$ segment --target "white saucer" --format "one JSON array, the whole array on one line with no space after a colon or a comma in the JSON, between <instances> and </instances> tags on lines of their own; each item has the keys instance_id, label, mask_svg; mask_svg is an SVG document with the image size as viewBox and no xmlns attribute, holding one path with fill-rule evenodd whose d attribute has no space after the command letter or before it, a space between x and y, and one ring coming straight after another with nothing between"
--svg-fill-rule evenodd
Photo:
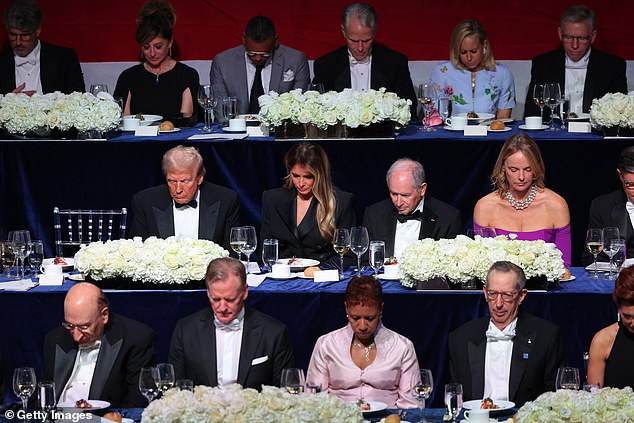
<instances>
[{"instance_id":1,"label":"white saucer","mask_svg":"<svg viewBox=\"0 0 634 423\"><path fill-rule=\"evenodd\" d=\"M535 131L539 131L547 129L550 126L542 124L541 128L529 128L524 124L521 125L519 125L519 128L523 130Z\"/></svg>"},{"instance_id":2,"label":"white saucer","mask_svg":"<svg viewBox=\"0 0 634 423\"><path fill-rule=\"evenodd\" d=\"M288 280L297 278L297 274L293 273L288 277L274 277L272 274L268 273L267 275L266 273L266 278L276 280Z\"/></svg>"},{"instance_id":3,"label":"white saucer","mask_svg":"<svg viewBox=\"0 0 634 423\"><path fill-rule=\"evenodd\" d=\"M498 420L493 418L489 418L489 423L499 423L499 421ZM465 419L461 419L460 422L461 423L469 423L470 421Z\"/></svg>"},{"instance_id":4,"label":"white saucer","mask_svg":"<svg viewBox=\"0 0 634 423\"><path fill-rule=\"evenodd\" d=\"M559 279L560 282L570 282L575 280L576 278L576 276L572 275L568 278L564 279Z\"/></svg>"},{"instance_id":5,"label":"white saucer","mask_svg":"<svg viewBox=\"0 0 634 423\"><path fill-rule=\"evenodd\" d=\"M451 127L453 126L448 125L444 125L443 128L444 129L450 131L464 131L464 127L460 129L456 128Z\"/></svg>"},{"instance_id":6,"label":"white saucer","mask_svg":"<svg viewBox=\"0 0 634 423\"><path fill-rule=\"evenodd\" d=\"M175 128L172 130L159 130L160 133L172 133L181 131L181 128Z\"/></svg>"},{"instance_id":7,"label":"white saucer","mask_svg":"<svg viewBox=\"0 0 634 423\"><path fill-rule=\"evenodd\" d=\"M377 279L381 280L396 281L400 280L400 277L398 276L390 276L383 274L379 274L378 276L377 274Z\"/></svg>"},{"instance_id":8,"label":"white saucer","mask_svg":"<svg viewBox=\"0 0 634 423\"><path fill-rule=\"evenodd\" d=\"M507 126L506 127L502 129L496 130L490 128L490 124L489 126L488 124L487 129L490 132L506 132L511 131L512 128Z\"/></svg>"},{"instance_id":9,"label":"white saucer","mask_svg":"<svg viewBox=\"0 0 634 423\"><path fill-rule=\"evenodd\" d=\"M228 128L222 128L222 131L227 133L240 134L246 134L246 129L244 130L231 130Z\"/></svg>"}]
</instances>

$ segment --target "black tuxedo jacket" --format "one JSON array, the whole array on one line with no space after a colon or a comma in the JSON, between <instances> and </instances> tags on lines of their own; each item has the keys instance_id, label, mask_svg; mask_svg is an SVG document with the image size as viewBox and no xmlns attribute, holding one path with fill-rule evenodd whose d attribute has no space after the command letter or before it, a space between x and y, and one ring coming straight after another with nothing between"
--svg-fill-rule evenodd
<instances>
[{"instance_id":1,"label":"black tuxedo jacket","mask_svg":"<svg viewBox=\"0 0 634 423\"><path fill-rule=\"evenodd\" d=\"M293 354L289 333L286 325L265 314L250 308L245 308L242 342L239 360L237 382L243 386L260 390L262 385L280 386L281 370L293 366ZM176 325L171 340L169 360L174 366L177 379L192 379L195 385L217 386L217 379L215 326L213 311L208 308L181 319Z\"/></svg>"},{"instance_id":2,"label":"black tuxedo jacket","mask_svg":"<svg viewBox=\"0 0 634 423\"><path fill-rule=\"evenodd\" d=\"M262 210L261 239L272 238L277 238L279 243L278 252L280 258L291 257L311 258L323 262L335 256L332 244L324 241L313 215L313 221L302 222L302 224L310 223L310 228L303 236L299 234L296 224L296 190L277 189L265 191L262 197ZM356 219L353 204L353 194L335 188L334 193L336 200L335 221L336 227L349 228L356 225ZM309 210L304 220L311 218ZM317 205L315 199L311 208Z\"/></svg>"},{"instance_id":3,"label":"black tuxedo jacket","mask_svg":"<svg viewBox=\"0 0 634 423\"><path fill-rule=\"evenodd\" d=\"M455 207L427 195L424 198L423 211L418 239L431 238L437 240L443 238L454 238L462 232L461 214ZM385 257L393 256L398 213L391 200L385 199L366 208L363 219L363 226L367 227L370 240L381 240L385 242Z\"/></svg>"},{"instance_id":4,"label":"black tuxedo jacket","mask_svg":"<svg viewBox=\"0 0 634 423\"><path fill-rule=\"evenodd\" d=\"M370 88L377 90L382 87L386 87L387 91L396 93L401 98L412 100L412 119L416 119L417 100L409 70L407 57L402 54L380 44L374 43L372 50L372 56ZM349 58L347 46L343 46L319 58L314 61L314 77L313 82L323 83L326 91L334 90L339 91L351 87L351 80Z\"/></svg>"},{"instance_id":5,"label":"black tuxedo jacket","mask_svg":"<svg viewBox=\"0 0 634 423\"><path fill-rule=\"evenodd\" d=\"M140 368L156 365L155 345L156 335L150 327L142 323L110 312L108 325L106 325L90 388L89 399L107 400L114 407L147 407L147 400L141 395L138 386ZM78 348L69 331L60 326L49 332L45 338L43 360L43 380L55 380L56 399L58 399L72 373L77 355Z\"/></svg>"},{"instance_id":6,"label":"black tuxedo jacket","mask_svg":"<svg viewBox=\"0 0 634 423\"><path fill-rule=\"evenodd\" d=\"M626 62L620 58L592 47L589 60L584 87L582 112L588 113L593 99L601 97L607 93L621 92L627 94L626 67ZM533 99L533 88L536 83L558 82L562 90L562 96L565 88L565 54L563 46L555 50L535 57L532 61L531 76L526 99L524 116L539 116L540 111Z\"/></svg>"},{"instance_id":7,"label":"black tuxedo jacket","mask_svg":"<svg viewBox=\"0 0 634 423\"><path fill-rule=\"evenodd\" d=\"M552 323L526 313L519 312L512 354L509 382L509 400L513 401L520 408L525 402L533 400L545 391L555 391L556 376L558 368L564 366L566 361L562 335L559 328ZM485 317L467 323L450 333L449 339L450 376L452 381L463 384L464 401L483 398L485 373L486 332L491 318Z\"/></svg>"},{"instance_id":8,"label":"black tuxedo jacket","mask_svg":"<svg viewBox=\"0 0 634 423\"><path fill-rule=\"evenodd\" d=\"M211 240L229 251L230 247L230 235L231 227L238 226L239 214L239 202L237 194L230 189L208 182L203 182L200 186L199 239ZM133 217L131 229L131 237L140 236L145 239L151 236L156 236L160 238L166 238L174 235L174 226L173 203L167 185L164 184L141 191L132 197L132 209Z\"/></svg>"},{"instance_id":9,"label":"black tuxedo jacket","mask_svg":"<svg viewBox=\"0 0 634 423\"><path fill-rule=\"evenodd\" d=\"M623 189L599 196L592 201L590 206L588 228L619 227L620 236L626 240L626 250L627 258L634 257L634 229L632 226L630 218L625 206L627 198ZM593 262L593 256L584 248L583 262L587 265Z\"/></svg>"},{"instance_id":10,"label":"black tuxedo jacket","mask_svg":"<svg viewBox=\"0 0 634 423\"><path fill-rule=\"evenodd\" d=\"M57 91L67 94L74 92L85 92L85 87L82 70L75 51L69 48L53 45L40 40L41 44L40 59L40 76L43 93L49 93ZM7 48L0 55L0 74L3 75L0 79L0 94L7 94L16 88L14 54L12 48Z\"/></svg>"}]
</instances>

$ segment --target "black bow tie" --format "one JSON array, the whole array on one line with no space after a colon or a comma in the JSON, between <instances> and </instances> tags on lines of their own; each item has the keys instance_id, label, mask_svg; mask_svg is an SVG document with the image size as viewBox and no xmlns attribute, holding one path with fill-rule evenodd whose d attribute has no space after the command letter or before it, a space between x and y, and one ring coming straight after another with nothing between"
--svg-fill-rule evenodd
<instances>
[{"instance_id":1,"label":"black bow tie","mask_svg":"<svg viewBox=\"0 0 634 423\"><path fill-rule=\"evenodd\" d=\"M409 220L421 220L422 216L421 210L417 210L413 213L408 215L397 214L397 219L400 223L404 223Z\"/></svg>"},{"instance_id":2,"label":"black bow tie","mask_svg":"<svg viewBox=\"0 0 634 423\"><path fill-rule=\"evenodd\" d=\"M186 203L174 203L177 209L182 208L186 206L188 206L192 208L196 208L198 204L196 200L194 199Z\"/></svg>"}]
</instances>

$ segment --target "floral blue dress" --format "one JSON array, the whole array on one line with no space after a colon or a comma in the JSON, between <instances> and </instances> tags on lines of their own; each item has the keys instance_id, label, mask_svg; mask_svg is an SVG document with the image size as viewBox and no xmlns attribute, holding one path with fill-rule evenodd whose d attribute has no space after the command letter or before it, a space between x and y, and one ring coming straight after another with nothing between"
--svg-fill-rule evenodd
<instances>
[{"instance_id":1,"label":"floral blue dress","mask_svg":"<svg viewBox=\"0 0 634 423\"><path fill-rule=\"evenodd\" d=\"M498 109L512 109L515 105L515 89L513 75L507 66L497 63L495 71L481 70L476 73L475 98L475 113L491 113L495 114ZM440 96L448 96L452 98L452 114L465 114L472 110L472 100L471 71L456 69L450 61L446 61L435 66L430 77L431 82L437 89Z\"/></svg>"}]
</instances>

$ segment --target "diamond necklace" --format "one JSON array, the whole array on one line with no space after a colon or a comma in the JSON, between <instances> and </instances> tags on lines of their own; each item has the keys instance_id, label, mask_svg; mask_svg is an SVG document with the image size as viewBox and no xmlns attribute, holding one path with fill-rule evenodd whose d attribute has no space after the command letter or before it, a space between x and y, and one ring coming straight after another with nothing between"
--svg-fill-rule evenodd
<instances>
[{"instance_id":1,"label":"diamond necklace","mask_svg":"<svg viewBox=\"0 0 634 423\"><path fill-rule=\"evenodd\" d=\"M516 210L522 210L527 208L534 200L537 193L537 188L535 184L532 184L529 194L527 198L523 200L516 200L511 194L510 190L505 190L505 196L510 205Z\"/></svg>"},{"instance_id":2,"label":"diamond necklace","mask_svg":"<svg viewBox=\"0 0 634 423\"><path fill-rule=\"evenodd\" d=\"M370 344L367 346L355 341L353 341L353 345L359 348L364 350L364 356L366 361L370 361L370 353L373 348L375 348L375 343L374 341Z\"/></svg>"},{"instance_id":3,"label":"diamond necklace","mask_svg":"<svg viewBox=\"0 0 634 423\"><path fill-rule=\"evenodd\" d=\"M154 84L157 85L159 84L159 76L167 71L169 67L171 64L172 59L170 58L166 59L156 72L152 70L152 67L147 64L147 61L144 65L146 69L147 70L155 75L156 78Z\"/></svg>"}]
</instances>

